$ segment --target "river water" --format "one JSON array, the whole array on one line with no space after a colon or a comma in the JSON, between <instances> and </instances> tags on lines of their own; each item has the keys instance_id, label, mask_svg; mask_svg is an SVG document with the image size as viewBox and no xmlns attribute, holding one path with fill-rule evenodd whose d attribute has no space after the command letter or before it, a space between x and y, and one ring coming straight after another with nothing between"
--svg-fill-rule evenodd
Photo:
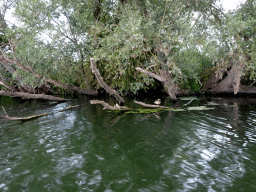
<instances>
[{"instance_id":1,"label":"river water","mask_svg":"<svg viewBox=\"0 0 256 192\"><path fill-rule=\"evenodd\" d=\"M208 98L200 98L191 102L188 106L200 106L204 105L215 109L200 111L190 111L174 112L166 111L155 114L118 114L105 111L101 105L89 105L89 97L80 97L67 102L61 103L50 101L28 100L6 97L0 97L0 105L5 108L9 116L26 116L44 113L51 113L51 115L25 122L0 120L0 191L91 191L118 192L139 191L143 192L158 191L181 191L228 191L232 192L243 191L256 191L256 99ZM163 105L177 108L188 102L187 100L180 100L174 103L169 100L163 100ZM135 108L139 106L132 101L126 98L126 106ZM71 105L82 105L81 106L68 111L58 112ZM101 98L111 104L115 103L113 99ZM146 103L153 103L154 99L140 100ZM0 114L4 115L4 111L0 108Z\"/></svg>"}]
</instances>

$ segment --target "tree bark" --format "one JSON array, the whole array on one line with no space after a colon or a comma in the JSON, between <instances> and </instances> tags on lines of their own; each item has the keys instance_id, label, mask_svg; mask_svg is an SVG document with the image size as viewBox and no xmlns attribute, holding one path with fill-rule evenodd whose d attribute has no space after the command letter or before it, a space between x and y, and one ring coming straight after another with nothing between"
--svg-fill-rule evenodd
<instances>
[{"instance_id":1,"label":"tree bark","mask_svg":"<svg viewBox=\"0 0 256 192\"><path fill-rule=\"evenodd\" d=\"M218 84L213 88L209 90L209 92L216 93L232 93L237 94L239 92L241 76L244 69L240 66L236 67L233 66L231 70L228 73L227 77Z\"/></svg>"},{"instance_id":2,"label":"tree bark","mask_svg":"<svg viewBox=\"0 0 256 192\"><path fill-rule=\"evenodd\" d=\"M165 85L166 89L167 87L167 92L169 96L170 96L172 100L177 100L175 93L176 91L176 87L172 76L169 72L167 64L167 59L165 54L158 48L157 47L156 51L159 59L161 63L161 66L162 70L160 72L161 77L165 78L163 79L165 80L161 82Z\"/></svg>"},{"instance_id":3,"label":"tree bark","mask_svg":"<svg viewBox=\"0 0 256 192\"><path fill-rule=\"evenodd\" d=\"M125 102L123 98L114 90L109 87L104 81L99 72L96 66L96 64L94 60L94 58L90 58L91 68L92 71L95 75L97 79L100 84L109 94L114 96L120 103L124 103Z\"/></svg>"},{"instance_id":4,"label":"tree bark","mask_svg":"<svg viewBox=\"0 0 256 192\"><path fill-rule=\"evenodd\" d=\"M216 72L213 73L207 81L205 85L202 90L203 91L207 91L211 89L212 89L218 85L218 81L220 81L221 80L223 75L226 73L226 69L222 69L220 72L220 75L217 75Z\"/></svg>"}]
</instances>

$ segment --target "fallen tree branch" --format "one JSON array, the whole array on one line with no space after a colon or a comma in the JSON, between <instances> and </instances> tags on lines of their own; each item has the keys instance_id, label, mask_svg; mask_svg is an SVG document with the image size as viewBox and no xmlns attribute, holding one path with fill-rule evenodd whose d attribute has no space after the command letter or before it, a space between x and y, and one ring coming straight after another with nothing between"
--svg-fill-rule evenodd
<instances>
[{"instance_id":1,"label":"fallen tree branch","mask_svg":"<svg viewBox=\"0 0 256 192\"><path fill-rule=\"evenodd\" d=\"M0 78L0 84L7 88L8 89L15 92L18 92L19 90L5 82L2 78L1 76Z\"/></svg>"},{"instance_id":2,"label":"fallen tree branch","mask_svg":"<svg viewBox=\"0 0 256 192\"><path fill-rule=\"evenodd\" d=\"M11 121L26 121L30 120L44 116L50 115L46 113L43 114L36 115L25 117L14 117L4 116L0 116L1 119L5 119Z\"/></svg>"},{"instance_id":3,"label":"fallen tree branch","mask_svg":"<svg viewBox=\"0 0 256 192\"><path fill-rule=\"evenodd\" d=\"M158 105L154 105L148 104L138 101L134 101L136 104L141 105L145 107L152 108L159 108L170 109L172 108L164 106Z\"/></svg>"},{"instance_id":4,"label":"fallen tree branch","mask_svg":"<svg viewBox=\"0 0 256 192\"><path fill-rule=\"evenodd\" d=\"M64 98L53 96L42 94L33 94L18 92L2 91L4 90L0 91L0 95L7 96L16 97L20 97L30 99L41 99L48 100L63 101L67 101L69 100Z\"/></svg>"},{"instance_id":5,"label":"fallen tree branch","mask_svg":"<svg viewBox=\"0 0 256 192\"><path fill-rule=\"evenodd\" d=\"M97 100L90 100L90 104L100 104L104 106L103 110L107 109L108 110L118 110L129 111L134 109L132 109L124 106L120 106L117 104L113 106L109 105L109 104L103 101Z\"/></svg>"},{"instance_id":6,"label":"fallen tree branch","mask_svg":"<svg viewBox=\"0 0 256 192\"><path fill-rule=\"evenodd\" d=\"M96 66L96 64L94 60L94 58L90 58L91 68L92 71L96 77L101 86L111 95L113 95L120 103L124 103L125 102L123 98L114 90L107 85L104 81L99 72Z\"/></svg>"}]
</instances>

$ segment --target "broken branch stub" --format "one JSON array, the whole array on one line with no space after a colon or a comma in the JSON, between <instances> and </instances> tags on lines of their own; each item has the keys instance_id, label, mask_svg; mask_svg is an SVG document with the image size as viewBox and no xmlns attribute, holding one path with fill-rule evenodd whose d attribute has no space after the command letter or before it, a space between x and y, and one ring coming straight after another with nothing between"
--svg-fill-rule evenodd
<instances>
[{"instance_id":1,"label":"broken branch stub","mask_svg":"<svg viewBox=\"0 0 256 192\"><path fill-rule=\"evenodd\" d=\"M104 81L99 72L96 66L96 64L94 58L90 58L91 69L92 71L96 77L101 86L111 95L113 95L120 103L124 103L125 102L123 98L114 90L107 85Z\"/></svg>"}]
</instances>

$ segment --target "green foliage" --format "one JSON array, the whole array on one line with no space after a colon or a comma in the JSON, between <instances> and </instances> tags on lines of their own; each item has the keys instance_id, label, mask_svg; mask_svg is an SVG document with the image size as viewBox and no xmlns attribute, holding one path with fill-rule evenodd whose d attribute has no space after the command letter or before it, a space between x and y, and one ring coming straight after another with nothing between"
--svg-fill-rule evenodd
<instances>
[{"instance_id":1,"label":"green foliage","mask_svg":"<svg viewBox=\"0 0 256 192\"><path fill-rule=\"evenodd\" d=\"M46 1L23 0L17 2L16 14L23 23L21 27L8 33L8 37L13 39L15 54L20 63L34 70L43 77L41 82L46 78L55 79L67 84L80 86L84 88L99 87L98 83L91 72L89 58L94 57L98 68L105 82L111 87L121 92L131 92L135 94L141 89L149 89L157 85L154 79L136 71L134 67L140 67L159 74L159 70L164 68L172 73L177 83L187 88L197 91L201 88L200 75L201 70L211 65L215 60L209 57L212 45L207 38L212 24L222 21L221 11L215 8L217 0L201 0L197 1L191 0L182 1L172 0L165 1L147 0L114 1L102 0L78 0L68 1L64 0ZM34 84L40 83L24 72L17 71L25 81ZM159 48L166 57L166 66L162 66L155 49ZM193 16L196 12L198 17Z\"/></svg>"},{"instance_id":2,"label":"green foliage","mask_svg":"<svg viewBox=\"0 0 256 192\"><path fill-rule=\"evenodd\" d=\"M173 59L176 64L177 62L177 67L182 71L183 75L181 83L181 88L186 89L190 89L196 92L200 90L202 85L202 84L200 80L200 74L202 70L210 66L212 66L212 62L211 58L200 52L195 50L188 49L177 54Z\"/></svg>"}]
</instances>

